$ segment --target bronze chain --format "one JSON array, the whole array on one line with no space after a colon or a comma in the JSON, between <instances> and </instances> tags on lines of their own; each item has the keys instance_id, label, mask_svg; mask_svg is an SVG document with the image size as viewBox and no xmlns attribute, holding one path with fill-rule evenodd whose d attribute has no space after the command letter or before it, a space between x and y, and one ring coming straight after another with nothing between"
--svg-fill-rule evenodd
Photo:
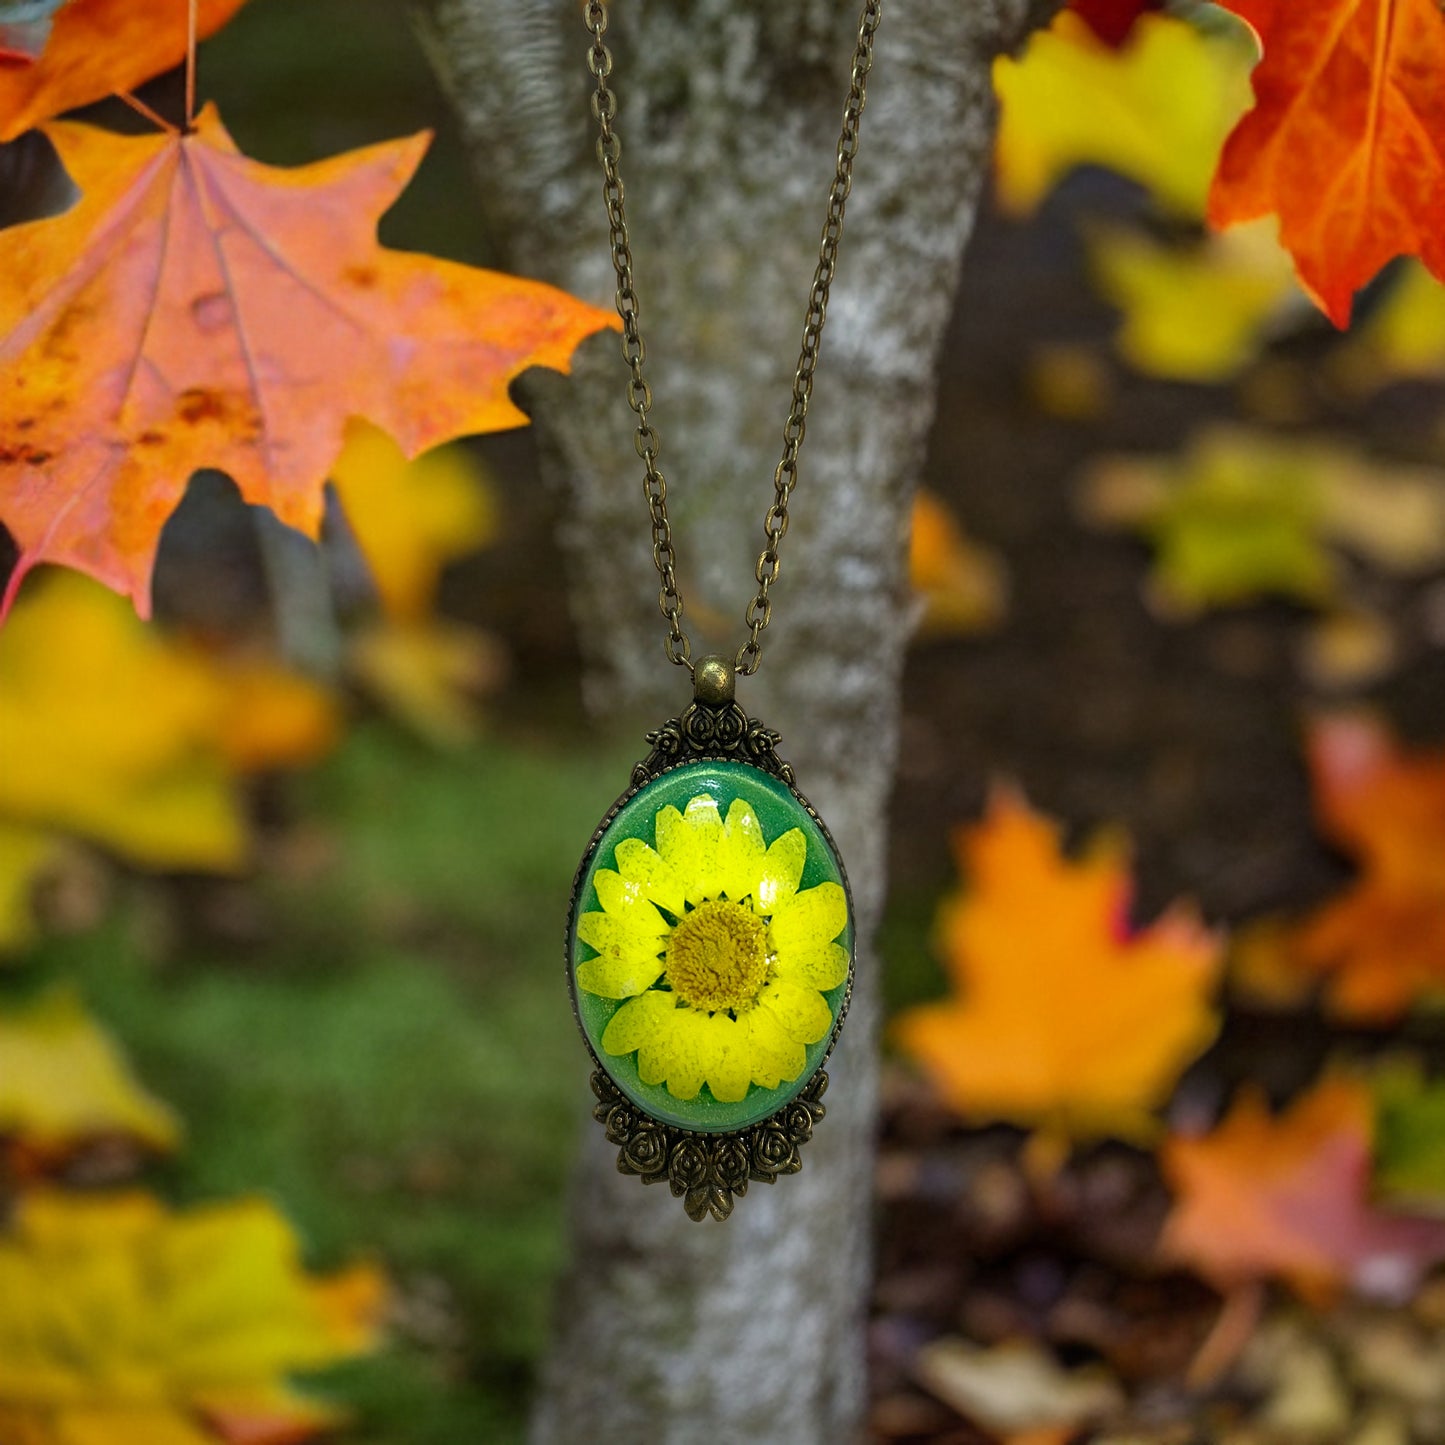
<instances>
[{"instance_id":1,"label":"bronze chain","mask_svg":"<svg viewBox=\"0 0 1445 1445\"><path fill-rule=\"evenodd\" d=\"M772 617L771 588L780 573L779 546L788 529L790 497L797 482L798 458L803 439L853 169L883 0L865 0L859 25L836 160L793 385L791 407L783 433L783 453L774 473L774 499L764 518L765 546L754 569L758 588L743 617L750 634L735 656L735 671L748 676L757 670L761 656L760 636ZM616 93L608 84L614 60L604 38L609 19L605 0L588 0L584 20L592 37L587 63L597 85L590 104L600 130L596 148L604 173L603 192L609 220L611 251L617 282L615 304L623 325L622 353L631 373L626 398L637 419L634 446L645 467L644 487L651 519L654 561L660 578L659 609L669 625L665 651L671 662L691 668L691 644L680 623L684 607L676 576L676 557L666 504L667 483L657 464L661 443L649 416L653 398L643 370L647 350L642 338L619 164L621 145L614 124L618 110Z\"/></svg>"}]
</instances>

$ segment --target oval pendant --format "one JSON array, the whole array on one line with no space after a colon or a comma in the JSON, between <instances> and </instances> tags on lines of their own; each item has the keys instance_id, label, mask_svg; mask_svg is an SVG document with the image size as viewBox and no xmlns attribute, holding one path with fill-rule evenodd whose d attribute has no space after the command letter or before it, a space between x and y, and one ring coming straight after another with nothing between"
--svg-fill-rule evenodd
<instances>
[{"instance_id":1,"label":"oval pendant","mask_svg":"<svg viewBox=\"0 0 1445 1445\"><path fill-rule=\"evenodd\" d=\"M746 716L730 695L705 697L703 686L687 711L647 736L654 748L594 833L574 881L567 935L567 973L576 1018L594 1062L595 1115L619 1149L618 1168L651 1183L666 1179L692 1218L725 1218L750 1182L769 1182L801 1168L800 1150L823 1115L824 1066L847 1011L853 976L853 916L845 870L825 825L795 785L791 767L776 756L777 734Z\"/></svg>"}]
</instances>

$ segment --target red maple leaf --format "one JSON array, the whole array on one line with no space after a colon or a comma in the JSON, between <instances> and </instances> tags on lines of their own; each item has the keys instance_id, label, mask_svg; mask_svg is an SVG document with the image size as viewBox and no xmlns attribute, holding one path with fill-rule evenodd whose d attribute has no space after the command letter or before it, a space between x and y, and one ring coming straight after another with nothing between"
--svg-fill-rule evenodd
<instances>
[{"instance_id":1,"label":"red maple leaf","mask_svg":"<svg viewBox=\"0 0 1445 1445\"><path fill-rule=\"evenodd\" d=\"M1188 1265L1223 1290L1264 1277L1283 1277L1309 1301L1324 1304L1343 1286L1394 1299L1409 1293L1425 1269L1445 1255L1445 1221L1381 1211L1368 1198L1374 1113L1368 1088L1350 1078L1326 1078L1276 1118L1258 1092L1243 1092L1220 1124L1205 1137L1171 1136L1161 1151L1161 1164L1178 1200L1165 1225L1160 1248L1165 1257Z\"/></svg>"},{"instance_id":2,"label":"red maple leaf","mask_svg":"<svg viewBox=\"0 0 1445 1445\"><path fill-rule=\"evenodd\" d=\"M1396 255L1418 255L1435 275L1445 280L1445 17L1437 0L1314 0L1283 5L1277 0L1220 0L1254 29L1264 52L1252 78L1256 102L1227 139L1209 198L1209 220L1220 227L1275 213L1279 218L1281 242L1293 255L1300 279L1337 326L1349 325L1353 294Z\"/></svg>"},{"instance_id":3,"label":"red maple leaf","mask_svg":"<svg viewBox=\"0 0 1445 1445\"><path fill-rule=\"evenodd\" d=\"M1114 48L1120 48L1128 38L1136 21L1142 13L1160 9L1164 0L1071 0L1070 8L1086 22L1102 42Z\"/></svg>"}]
</instances>

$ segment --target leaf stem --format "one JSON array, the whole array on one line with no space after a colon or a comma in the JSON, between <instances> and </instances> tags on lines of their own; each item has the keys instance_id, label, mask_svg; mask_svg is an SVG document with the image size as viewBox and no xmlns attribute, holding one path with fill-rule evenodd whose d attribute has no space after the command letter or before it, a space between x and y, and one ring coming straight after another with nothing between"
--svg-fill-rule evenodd
<instances>
[{"instance_id":1,"label":"leaf stem","mask_svg":"<svg viewBox=\"0 0 1445 1445\"><path fill-rule=\"evenodd\" d=\"M130 92L117 91L117 97L134 110L150 121L167 134L176 135L180 133L177 127L163 117L147 104Z\"/></svg>"},{"instance_id":2,"label":"leaf stem","mask_svg":"<svg viewBox=\"0 0 1445 1445\"><path fill-rule=\"evenodd\" d=\"M197 0L188 0L188 21L185 86L185 131L190 132L193 127L195 112L196 77L197 27Z\"/></svg>"}]
</instances>

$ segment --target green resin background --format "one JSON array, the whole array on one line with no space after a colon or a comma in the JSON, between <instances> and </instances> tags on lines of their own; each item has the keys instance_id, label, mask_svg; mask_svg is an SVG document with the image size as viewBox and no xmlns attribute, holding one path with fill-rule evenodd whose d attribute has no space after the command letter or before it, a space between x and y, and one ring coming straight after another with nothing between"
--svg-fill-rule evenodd
<instances>
[{"instance_id":1,"label":"green resin background","mask_svg":"<svg viewBox=\"0 0 1445 1445\"><path fill-rule=\"evenodd\" d=\"M825 1057L847 992L848 980L823 993L834 1019L825 1038L807 1047L805 1067L796 1079L767 1090L753 1083L744 1099L731 1103L717 1102L705 1083L693 1100L677 1100L664 1085L649 1085L640 1080L636 1052L623 1056L608 1055L601 1047L601 1035L624 1000L605 999L579 988L574 974L578 963L595 952L576 938L576 922L582 913L600 910L593 879L599 868L614 868L616 843L633 836L655 847L655 815L669 804L682 811L693 797L705 794L714 798L724 819L732 802L740 797L753 806L768 844L795 826L802 829L808 844L800 891L830 880L846 887L842 867L821 829L786 784L749 765L723 761L685 764L644 786L623 806L589 859L568 927L569 982L582 1027L604 1068L623 1093L657 1119L682 1128L719 1132L746 1128L764 1119L798 1095ZM851 898L848 925L837 941L853 955Z\"/></svg>"}]
</instances>

